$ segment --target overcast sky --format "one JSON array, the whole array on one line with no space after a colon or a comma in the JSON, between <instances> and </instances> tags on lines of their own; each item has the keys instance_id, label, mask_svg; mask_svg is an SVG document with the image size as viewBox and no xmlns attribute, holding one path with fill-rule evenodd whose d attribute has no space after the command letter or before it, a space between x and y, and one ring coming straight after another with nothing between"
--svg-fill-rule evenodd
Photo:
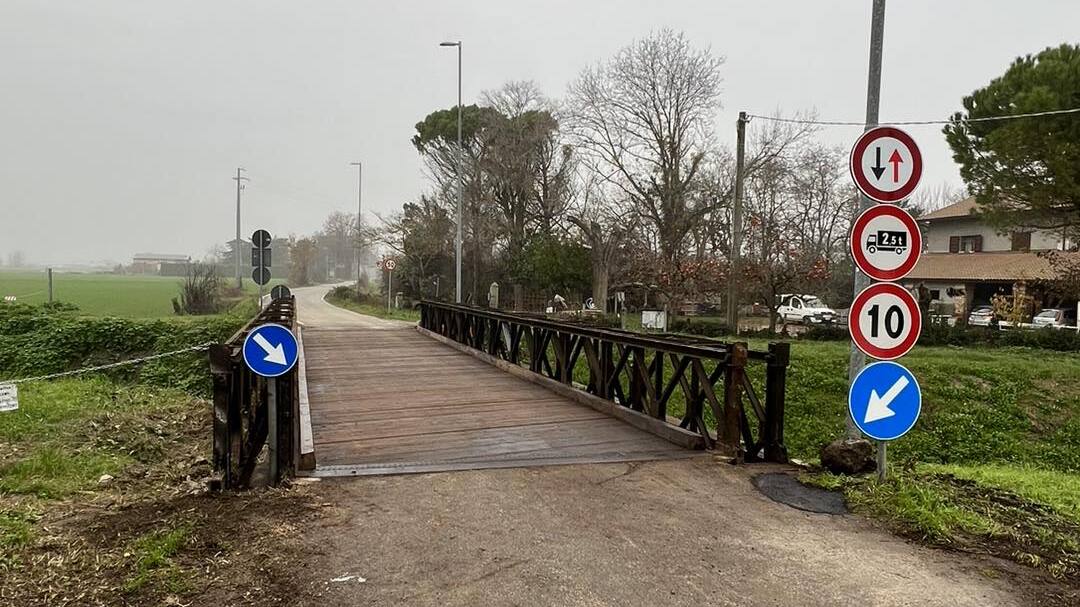
<instances>
[{"instance_id":1,"label":"overcast sky","mask_svg":"<svg viewBox=\"0 0 1080 607\"><path fill-rule=\"evenodd\" d=\"M793 0L785 2L552 0L520 2L510 0L415 2L401 0L292 2L3 0L0 4L0 256L19 249L35 264L115 259L126 263L137 252L184 253L199 257L234 234L234 168L244 166L251 181L244 193L243 233L262 227L277 235L314 232L329 212L356 208L356 173L349 161L364 161L364 212L390 212L428 188L411 139L414 124L433 110L456 102L456 51L437 47L441 40L464 40L464 103L510 80L535 80L549 96L561 97L582 67L609 57L622 47L662 26L685 31L692 40L725 57L722 109L715 117L724 144L733 145L736 112L764 113L815 109L821 119L860 120L864 116L870 0ZM881 112L882 120L940 119L959 109L961 97L1003 72L1013 57L1077 39L1080 3L1073 0L890 0L887 10ZM914 127L911 131L925 153L924 185L961 182L938 127ZM840 126L821 133L828 141L849 147L860 129Z\"/></svg>"}]
</instances>

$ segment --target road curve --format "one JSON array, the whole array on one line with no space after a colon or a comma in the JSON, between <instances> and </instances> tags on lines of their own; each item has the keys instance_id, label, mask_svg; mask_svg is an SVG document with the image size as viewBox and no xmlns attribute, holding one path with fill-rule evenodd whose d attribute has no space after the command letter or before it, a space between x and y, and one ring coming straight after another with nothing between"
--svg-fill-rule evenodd
<instances>
[{"instance_id":1,"label":"road curve","mask_svg":"<svg viewBox=\"0 0 1080 607\"><path fill-rule=\"evenodd\" d=\"M354 312L332 305L324 300L325 295L337 285L320 285L309 287L296 288L291 291L296 298L298 319L305 328L347 328L398 329L414 324L405 321L387 320Z\"/></svg>"}]
</instances>

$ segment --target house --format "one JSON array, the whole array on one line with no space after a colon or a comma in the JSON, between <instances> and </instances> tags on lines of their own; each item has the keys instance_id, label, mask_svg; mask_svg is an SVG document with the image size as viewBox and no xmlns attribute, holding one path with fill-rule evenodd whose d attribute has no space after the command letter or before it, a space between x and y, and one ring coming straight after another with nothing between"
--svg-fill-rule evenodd
<instances>
[{"instance_id":1,"label":"house","mask_svg":"<svg viewBox=\"0 0 1080 607\"><path fill-rule=\"evenodd\" d=\"M130 270L134 274L149 274L167 276L185 276L191 261L190 256L179 254L142 253L134 255Z\"/></svg>"},{"instance_id":2,"label":"house","mask_svg":"<svg viewBox=\"0 0 1080 607\"><path fill-rule=\"evenodd\" d=\"M1025 289L1033 281L1052 280L1057 276L1046 257L1038 255L1040 251L1065 250L1070 244L1062 234L1054 231L1021 229L1004 233L975 216L978 206L973 196L918 218L923 231L924 251L917 265L903 281L906 287L913 289L923 286L930 291L931 303L936 312L963 318L976 306L989 304L995 294L1011 295Z\"/></svg>"}]
</instances>

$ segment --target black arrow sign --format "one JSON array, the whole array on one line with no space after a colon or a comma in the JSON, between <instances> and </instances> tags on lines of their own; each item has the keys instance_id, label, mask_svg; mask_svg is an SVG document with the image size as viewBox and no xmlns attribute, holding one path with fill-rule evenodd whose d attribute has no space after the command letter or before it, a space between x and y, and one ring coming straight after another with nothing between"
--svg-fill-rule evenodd
<instances>
[{"instance_id":1,"label":"black arrow sign","mask_svg":"<svg viewBox=\"0 0 1080 607\"><path fill-rule=\"evenodd\" d=\"M876 164L871 169L875 176L875 179L880 179L882 175L886 169L886 167L882 165L881 156L881 147L879 146L875 148L876 150Z\"/></svg>"}]
</instances>

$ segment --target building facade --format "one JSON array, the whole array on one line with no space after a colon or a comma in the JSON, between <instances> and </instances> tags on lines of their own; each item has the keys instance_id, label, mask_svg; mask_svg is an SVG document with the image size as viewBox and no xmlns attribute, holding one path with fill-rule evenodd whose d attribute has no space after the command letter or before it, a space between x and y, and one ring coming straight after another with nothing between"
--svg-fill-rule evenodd
<instances>
[{"instance_id":1,"label":"building facade","mask_svg":"<svg viewBox=\"0 0 1080 607\"><path fill-rule=\"evenodd\" d=\"M921 286L929 290L932 310L938 314L964 318L975 307L989 304L996 294L1010 296L1025 289L1033 281L1054 280L1055 272L1041 252L1066 249L1070 244L1059 232L1041 230L1019 230L1002 232L987 224L975 215L979 207L973 196L923 216L919 220L923 235L924 251L917 265L904 280L905 286L914 290Z\"/></svg>"}]
</instances>

